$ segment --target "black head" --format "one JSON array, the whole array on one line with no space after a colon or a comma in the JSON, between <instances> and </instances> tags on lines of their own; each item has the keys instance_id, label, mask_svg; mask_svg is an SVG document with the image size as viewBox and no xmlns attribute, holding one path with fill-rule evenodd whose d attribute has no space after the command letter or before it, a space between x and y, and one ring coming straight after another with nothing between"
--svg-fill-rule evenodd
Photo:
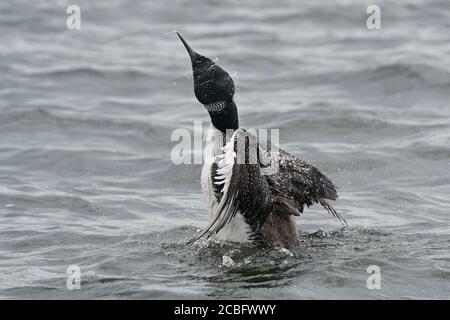
<instances>
[{"instance_id":1,"label":"black head","mask_svg":"<svg viewBox=\"0 0 450 320\"><path fill-rule=\"evenodd\" d=\"M177 32L180 39L184 45L190 57L193 69L194 87L195 96L202 105L208 105L223 101L226 102L230 101L231 103L235 90L234 83L231 77L227 72L217 65L210 59L197 53L193 50L191 48L179 33Z\"/></svg>"}]
</instances>

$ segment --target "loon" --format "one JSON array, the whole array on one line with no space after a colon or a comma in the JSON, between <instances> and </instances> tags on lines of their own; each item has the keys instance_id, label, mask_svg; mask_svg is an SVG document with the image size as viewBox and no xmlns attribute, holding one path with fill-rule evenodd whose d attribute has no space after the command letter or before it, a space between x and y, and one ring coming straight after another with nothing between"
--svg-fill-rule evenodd
<instances>
[{"instance_id":1,"label":"loon","mask_svg":"<svg viewBox=\"0 0 450 320\"><path fill-rule=\"evenodd\" d=\"M302 214L305 204L307 208L315 202L321 204L330 214L346 224L345 220L326 200L337 200L337 192L333 182L312 165L308 164L269 142L264 146L248 131L239 127L238 111L234 100L235 86L230 75L210 59L194 51L177 31L178 36L189 54L193 70L194 92L197 99L207 110L212 121L207 133L206 146L203 152L204 161L201 174L201 182L202 190L211 218L209 225L186 243L191 244L206 235L210 237L213 233L220 239L236 242L248 242L265 246L289 248L299 243L298 230L293 217ZM272 174L264 174L264 169L277 160L276 172Z\"/></svg>"}]
</instances>

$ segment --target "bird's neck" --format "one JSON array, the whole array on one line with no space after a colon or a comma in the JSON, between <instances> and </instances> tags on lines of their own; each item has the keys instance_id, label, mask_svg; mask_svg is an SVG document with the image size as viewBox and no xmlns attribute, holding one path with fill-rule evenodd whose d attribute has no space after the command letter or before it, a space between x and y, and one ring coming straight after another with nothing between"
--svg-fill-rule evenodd
<instances>
[{"instance_id":1,"label":"bird's neck","mask_svg":"<svg viewBox=\"0 0 450 320\"><path fill-rule=\"evenodd\" d=\"M226 106L222 110L218 111L209 111L210 117L211 117L211 121L215 128L226 134L227 130L237 130L239 127L238 113L237 108L234 102L231 100L226 102Z\"/></svg>"}]
</instances>

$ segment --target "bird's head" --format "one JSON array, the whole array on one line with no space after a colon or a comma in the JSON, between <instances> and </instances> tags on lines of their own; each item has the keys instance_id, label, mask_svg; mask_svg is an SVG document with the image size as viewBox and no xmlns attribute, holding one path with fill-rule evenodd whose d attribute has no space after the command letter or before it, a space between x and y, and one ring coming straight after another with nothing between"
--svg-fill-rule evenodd
<instances>
[{"instance_id":1,"label":"bird's head","mask_svg":"<svg viewBox=\"0 0 450 320\"><path fill-rule=\"evenodd\" d=\"M230 75L224 70L216 64L209 58L201 55L194 51L187 43L181 35L177 32L179 37L186 49L190 57L193 71L194 87L195 95L199 102L204 105L208 110L208 105L212 108L219 107L220 102L228 102L232 101L235 90L234 83Z\"/></svg>"}]
</instances>

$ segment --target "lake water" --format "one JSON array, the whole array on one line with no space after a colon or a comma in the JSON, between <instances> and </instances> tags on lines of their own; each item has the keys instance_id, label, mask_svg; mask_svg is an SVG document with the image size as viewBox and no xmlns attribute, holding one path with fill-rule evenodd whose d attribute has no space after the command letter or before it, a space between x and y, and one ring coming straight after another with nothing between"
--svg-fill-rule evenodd
<instances>
[{"instance_id":1,"label":"lake water","mask_svg":"<svg viewBox=\"0 0 450 320\"><path fill-rule=\"evenodd\" d=\"M13 1L0 2L0 260L0 298L108 299L223 298L337 299L450 298L450 1L443 0L376 1L381 9L381 30L369 31L366 26L366 7L373 2L357 1L212 1L203 4L191 1L76 1L81 9L81 30L66 29L68 1ZM297 218L302 245L290 252L276 249L266 250L215 241L202 241L187 248L184 243L209 220L200 190L200 165L175 165L171 160L171 134L177 127L192 130L194 121L202 121L206 129L210 117L193 95L191 67L188 56L173 30L179 30L196 51L213 58L234 77L241 126L247 128L279 128L281 147L318 167L338 185L339 198L334 204L350 225L345 229L316 205ZM68 266L77 264L81 273L81 290L69 290L66 286ZM381 289L367 289L368 266L377 265L381 272Z\"/></svg>"}]
</instances>

